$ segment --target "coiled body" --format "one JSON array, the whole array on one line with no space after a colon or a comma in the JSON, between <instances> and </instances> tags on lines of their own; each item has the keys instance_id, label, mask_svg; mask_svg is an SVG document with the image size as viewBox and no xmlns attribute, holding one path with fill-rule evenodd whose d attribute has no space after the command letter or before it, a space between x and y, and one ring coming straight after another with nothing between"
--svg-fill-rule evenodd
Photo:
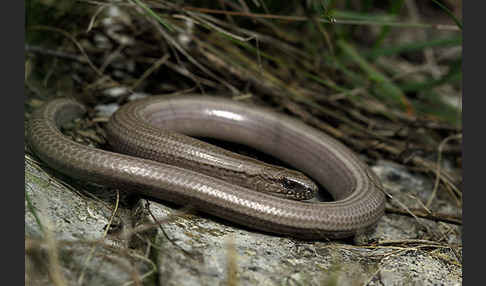
<instances>
[{"instance_id":1,"label":"coiled body","mask_svg":"<svg viewBox=\"0 0 486 286\"><path fill-rule=\"evenodd\" d=\"M65 122L82 114L85 108L75 101L67 99L56 99L35 111L29 123L28 137L34 152L50 166L70 176L80 179L125 188L153 197L195 207L210 214L259 230L302 238L339 238L353 235L357 232L372 227L383 214L385 201L379 182L374 173L347 148L329 136L287 116L264 109L220 98L201 96L183 96L179 97L153 97L135 101L124 106L113 116L107 127L108 138L114 148L130 155L111 152L84 146L72 141L61 134L58 128ZM166 130L194 136L210 137L244 144L274 156L302 171L325 187L336 200L332 202L311 203L303 201L294 201L260 192L234 184L231 180L234 172L246 172L250 181L257 167L233 162L230 155L221 159L212 159L211 155L201 155L201 146ZM148 158L164 159L179 161L183 156L190 157L195 155L216 162L217 168L208 167L203 158L187 165L193 170L154 161ZM218 164L229 166L231 171L221 171ZM220 171L219 179L209 175ZM297 175L294 180L306 180ZM197 172L198 164L203 173ZM220 179L227 177L229 181Z\"/></svg>"}]
</instances>

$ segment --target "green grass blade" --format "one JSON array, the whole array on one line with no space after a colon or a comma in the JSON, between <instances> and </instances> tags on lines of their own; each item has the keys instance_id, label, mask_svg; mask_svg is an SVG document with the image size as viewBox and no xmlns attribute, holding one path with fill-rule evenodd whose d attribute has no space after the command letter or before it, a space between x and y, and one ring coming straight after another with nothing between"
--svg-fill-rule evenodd
<instances>
[{"instance_id":1,"label":"green grass blade","mask_svg":"<svg viewBox=\"0 0 486 286\"><path fill-rule=\"evenodd\" d=\"M350 57L352 61L358 65L367 75L367 76L374 84L373 90L373 94L377 97L383 100L387 103L400 106L406 109L410 108L410 105L405 95L400 88L393 83L387 76L379 71L373 66L363 57L358 53L354 47L342 40L338 40L337 43L338 46L346 56Z\"/></svg>"},{"instance_id":2,"label":"green grass blade","mask_svg":"<svg viewBox=\"0 0 486 286\"><path fill-rule=\"evenodd\" d=\"M164 26L170 31L174 31L174 28L160 17L160 16L151 9L144 3L140 0L131 0L134 2L151 16Z\"/></svg>"},{"instance_id":3,"label":"green grass blade","mask_svg":"<svg viewBox=\"0 0 486 286\"><path fill-rule=\"evenodd\" d=\"M375 49L381 47L385 39L389 33L391 28L390 26L383 26L381 30L380 34L378 38L375 42L374 47ZM391 2L390 13L392 15L398 15L398 14L404 3L404 0L400 0L398 1L393 1Z\"/></svg>"},{"instance_id":4,"label":"green grass blade","mask_svg":"<svg viewBox=\"0 0 486 286\"><path fill-rule=\"evenodd\" d=\"M29 212L33 215L35 220L39 227L42 233L44 230L43 224L42 224L40 219L30 199L28 192L25 192L25 199L27 203L27 205Z\"/></svg>"},{"instance_id":5,"label":"green grass blade","mask_svg":"<svg viewBox=\"0 0 486 286\"><path fill-rule=\"evenodd\" d=\"M455 36L451 37L418 42L409 43L397 46L385 47L362 53L364 57L371 59L375 59L382 56L388 56L405 52L418 51L431 47L441 47L462 46L462 36Z\"/></svg>"},{"instance_id":6,"label":"green grass blade","mask_svg":"<svg viewBox=\"0 0 486 286\"><path fill-rule=\"evenodd\" d=\"M452 18L458 27L462 30L463 28L463 26L460 20L455 17L455 15L446 7L443 4L436 0L431 0L442 9L446 13Z\"/></svg>"},{"instance_id":7,"label":"green grass blade","mask_svg":"<svg viewBox=\"0 0 486 286\"><path fill-rule=\"evenodd\" d=\"M429 90L440 85L448 83L452 83L460 81L462 78L462 60L459 60L453 64L450 70L447 74L440 78L435 80L431 80L422 82L411 82L401 85L400 84L401 89L405 92L413 92Z\"/></svg>"}]
</instances>

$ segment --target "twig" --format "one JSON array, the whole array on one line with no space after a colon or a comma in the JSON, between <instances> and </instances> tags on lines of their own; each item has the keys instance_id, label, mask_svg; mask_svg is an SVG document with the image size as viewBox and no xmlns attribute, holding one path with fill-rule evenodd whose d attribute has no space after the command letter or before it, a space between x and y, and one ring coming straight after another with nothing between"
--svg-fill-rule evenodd
<instances>
[{"instance_id":1,"label":"twig","mask_svg":"<svg viewBox=\"0 0 486 286\"><path fill-rule=\"evenodd\" d=\"M463 218L450 215L430 212L430 214L423 211L424 210L418 209L409 209L406 211L398 208L388 207L387 206L386 211L386 212L396 214L411 216L416 218L418 217L427 219L432 220L437 222L440 221L452 224L458 225L462 225L462 219Z\"/></svg>"},{"instance_id":2,"label":"twig","mask_svg":"<svg viewBox=\"0 0 486 286\"><path fill-rule=\"evenodd\" d=\"M73 53L63 52L65 51L54 50L39 46L25 44L25 50L26 52L35 53L56 57L63 59L65 59L79 62L84 63L88 63L88 60L84 57Z\"/></svg>"},{"instance_id":3,"label":"twig","mask_svg":"<svg viewBox=\"0 0 486 286\"><path fill-rule=\"evenodd\" d=\"M28 29L35 30L44 30L59 33L61 34L73 42L73 43L83 55L86 62L96 73L99 76L103 76L103 73L95 66L82 46L76 39L76 38L67 32L61 29L53 27L39 25L37 26L33 26L28 28Z\"/></svg>"},{"instance_id":4,"label":"twig","mask_svg":"<svg viewBox=\"0 0 486 286\"><path fill-rule=\"evenodd\" d=\"M168 60L170 56L168 55L170 54L165 54L165 55L154 63L151 67L146 70L143 74L131 87L132 90L135 90L148 76L156 70Z\"/></svg>"}]
</instances>

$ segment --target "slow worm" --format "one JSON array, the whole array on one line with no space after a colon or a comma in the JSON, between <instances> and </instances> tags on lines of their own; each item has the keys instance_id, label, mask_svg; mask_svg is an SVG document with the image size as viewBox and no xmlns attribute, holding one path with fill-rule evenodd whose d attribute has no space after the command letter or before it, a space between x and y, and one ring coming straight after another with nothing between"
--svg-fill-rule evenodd
<instances>
[{"instance_id":1,"label":"slow worm","mask_svg":"<svg viewBox=\"0 0 486 286\"><path fill-rule=\"evenodd\" d=\"M172 97L151 97L131 102L123 106L111 117L107 127L108 140L117 152L112 152L81 145L62 135L59 128L66 122L82 115L85 111L84 105L69 99L53 99L34 112L28 126L28 137L31 147L38 157L56 170L75 178L116 187L122 187L138 193L184 205L188 204L202 211L261 231L291 236L304 239L337 238L347 237L372 228L384 213L385 200L378 177L349 149L331 137L305 124L287 116L267 109L222 98L195 95ZM279 179L275 183L300 191L297 195L303 200L316 186L298 171L289 178L280 176L280 170L263 167L250 159L244 164L232 155L215 147L205 153L206 144L179 133L191 136L209 137L244 144L274 156L303 172L326 188L335 200L331 202L312 202L291 200L263 192L266 187L270 188L275 178L261 182L264 175L260 170L267 170ZM234 175L242 172L244 179L237 179ZM217 178L209 175L216 174Z\"/></svg>"}]
</instances>

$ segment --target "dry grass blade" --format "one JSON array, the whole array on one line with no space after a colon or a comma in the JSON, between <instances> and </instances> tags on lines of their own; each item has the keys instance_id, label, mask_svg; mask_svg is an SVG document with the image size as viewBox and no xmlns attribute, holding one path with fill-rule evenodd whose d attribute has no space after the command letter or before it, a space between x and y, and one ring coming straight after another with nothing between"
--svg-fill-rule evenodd
<instances>
[{"instance_id":1,"label":"dry grass blade","mask_svg":"<svg viewBox=\"0 0 486 286\"><path fill-rule=\"evenodd\" d=\"M62 272L59 259L58 246L56 240L54 236L52 224L46 219L43 219L43 225L45 226L44 230L44 236L46 243L48 247L48 251L47 251L49 263L48 262L49 270L49 274L53 283L53 285L57 286L61 286L68 285L66 280Z\"/></svg>"},{"instance_id":2,"label":"dry grass blade","mask_svg":"<svg viewBox=\"0 0 486 286\"><path fill-rule=\"evenodd\" d=\"M77 281L79 285L82 285L88 264L91 259L92 259L93 255L96 250L96 246L93 246L90 251L85 260L83 269L82 270L80 276L79 276ZM110 218L103 234L102 237L105 238L109 231L114 218L118 209L120 196L119 195L119 191L117 190L116 194L116 198L115 207Z\"/></svg>"},{"instance_id":3,"label":"dry grass blade","mask_svg":"<svg viewBox=\"0 0 486 286\"><path fill-rule=\"evenodd\" d=\"M429 28L441 30L446 30L457 31L460 29L456 26L448 25L436 25L417 23L412 23L394 22L386 21L382 22L376 21L352 20L344 20L333 18L333 20L327 19L318 19L319 22L329 24L363 25L392 26L396 27L417 28ZM251 13L236 11L231 11L217 10L197 7L183 6L181 9L189 11L197 11L203 13L218 14L222 14L236 16L255 18L274 19L278 20L291 21L311 21L308 17L282 15L264 14Z\"/></svg>"},{"instance_id":4,"label":"dry grass blade","mask_svg":"<svg viewBox=\"0 0 486 286\"><path fill-rule=\"evenodd\" d=\"M445 145L448 141L453 140L458 140L462 139L462 134L455 134L457 135L452 135L446 138L439 144L438 151L437 165L436 170L436 179L434 185L433 191L430 196L427 202L426 206L429 207L432 203L432 202L436 195L440 180L441 170L441 166L442 152Z\"/></svg>"}]
</instances>

